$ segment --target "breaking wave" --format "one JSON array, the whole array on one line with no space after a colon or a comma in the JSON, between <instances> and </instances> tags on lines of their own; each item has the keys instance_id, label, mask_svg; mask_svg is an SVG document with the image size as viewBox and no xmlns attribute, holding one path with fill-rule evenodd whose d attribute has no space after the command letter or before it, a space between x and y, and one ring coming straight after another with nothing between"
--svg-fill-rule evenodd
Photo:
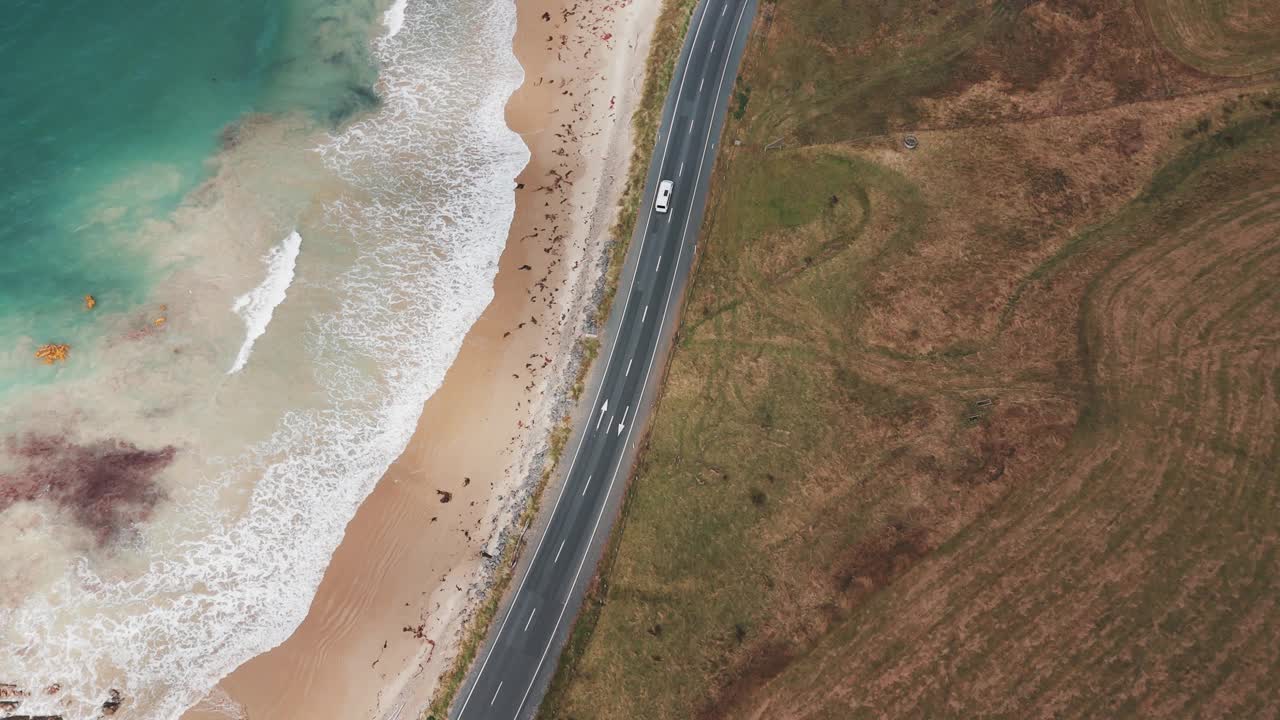
<instances>
[{"instance_id":1,"label":"breaking wave","mask_svg":"<svg viewBox=\"0 0 1280 720\"><path fill-rule=\"evenodd\" d=\"M404 24L405 10L408 0L394 0L392 6L384 13L383 18L384 23L387 28L387 38L392 38L399 33Z\"/></svg>"},{"instance_id":2,"label":"breaking wave","mask_svg":"<svg viewBox=\"0 0 1280 720\"><path fill-rule=\"evenodd\" d=\"M266 330L275 308L285 300L287 290L293 279L297 258L302 240L300 234L295 230L276 247L271 249L264 258L268 273L262 284L236 299L232 307L233 312L240 316L246 325L246 337L228 374L234 374L243 368L248 360L255 342Z\"/></svg>"},{"instance_id":3,"label":"breaking wave","mask_svg":"<svg viewBox=\"0 0 1280 720\"><path fill-rule=\"evenodd\" d=\"M308 321L303 337L308 375L323 401L283 412L269 437L208 470L210 475L182 501L180 528L157 524L141 525L137 549L145 571L120 577L82 560L38 597L31 597L6 619L21 646L11 649L29 688L64 684L57 699L34 695L22 705L25 713L59 712L69 719L98 716L101 688L114 681L133 708L148 708L144 717L171 720L200 700L232 669L284 641L303 620L331 557L361 502L409 441L427 398L439 387L467 332L493 298L493 282L514 211L514 179L529 159L528 149L504 121L505 104L524 77L511 49L516 13L510 0L469 0L446 5L413 1L385 17L389 33L374 42L382 107L316 147L326 168L351 189L324 207L323 227L353 258L331 284L333 305ZM268 256L268 280L235 303L249 331L232 372L240 369L289 285L302 236L294 232ZM80 604L80 622L50 623L69 596ZM68 685L66 668L76 668L76 681ZM232 382L248 382L249 373L239 373Z\"/></svg>"}]
</instances>

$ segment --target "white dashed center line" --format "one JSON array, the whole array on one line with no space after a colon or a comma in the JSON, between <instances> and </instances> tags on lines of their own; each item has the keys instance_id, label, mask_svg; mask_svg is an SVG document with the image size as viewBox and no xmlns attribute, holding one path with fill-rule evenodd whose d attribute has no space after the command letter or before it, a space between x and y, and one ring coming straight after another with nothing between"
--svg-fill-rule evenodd
<instances>
[{"instance_id":1,"label":"white dashed center line","mask_svg":"<svg viewBox=\"0 0 1280 720\"><path fill-rule=\"evenodd\" d=\"M566 540L562 540L562 542L558 550L554 559L553 560L553 564L557 563L566 541L567 537Z\"/></svg>"},{"instance_id":2,"label":"white dashed center line","mask_svg":"<svg viewBox=\"0 0 1280 720\"><path fill-rule=\"evenodd\" d=\"M584 484L584 488L581 495L585 496L585 494L593 476L589 475L587 482Z\"/></svg>"},{"instance_id":3,"label":"white dashed center line","mask_svg":"<svg viewBox=\"0 0 1280 720\"><path fill-rule=\"evenodd\" d=\"M701 78L698 91L700 94L702 90L705 82L705 78Z\"/></svg>"},{"instance_id":4,"label":"white dashed center line","mask_svg":"<svg viewBox=\"0 0 1280 720\"><path fill-rule=\"evenodd\" d=\"M642 323L644 322L647 317L647 315L648 305L646 305L642 313Z\"/></svg>"},{"instance_id":5,"label":"white dashed center line","mask_svg":"<svg viewBox=\"0 0 1280 720\"><path fill-rule=\"evenodd\" d=\"M629 359L627 367L625 373L624 371L624 376L629 376L629 372L632 366L632 364L633 358Z\"/></svg>"},{"instance_id":6,"label":"white dashed center line","mask_svg":"<svg viewBox=\"0 0 1280 720\"><path fill-rule=\"evenodd\" d=\"M477 689L488 665L493 656L492 652L484 658L476 675L476 680L472 684L471 689L463 700L459 713L459 719L464 715L469 701ZM534 671L533 676L516 710L517 716L522 711L527 701L534 682L544 664L552 642L549 640ZM533 574L532 567L537 564L542 542L547 538L543 535L534 551L534 557L530 568L520 580L520 584L516 588L513 600L513 605L518 601L527 582ZM670 131L664 132L660 131L659 138L663 141L664 145L658 157L659 165L658 174L661 175L663 166L667 159L667 153L672 138ZM707 13L704 11L699 18L690 43L691 48L697 48L701 29ZM588 433L584 433L573 456L568 474L572 476L573 468L579 458L579 453L584 449ZM500 646L500 641L508 621L512 619L510 611L502 619L492 650ZM650 221L654 219L651 214L645 214L644 228L640 231L641 241L639 253L643 252ZM592 543L597 534L604 512L598 514L587 540L588 546ZM614 467L610 481L607 485L606 492L606 498L610 494L622 468L620 464ZM569 598L565 598L564 605L560 612L552 632L553 636L558 629L569 606ZM577 582L584 568L587 559L584 555L571 582L571 586ZM678 91L672 111L672 118L678 115L682 99L682 92ZM700 174L706 159L707 144L714 148L716 144L710 144L710 133L708 129L708 138L704 143L703 154L699 168ZM563 485L550 512L553 518L559 509L560 501L564 496ZM744 15L747 3L739 10L738 21L733 30L734 37L736 37ZM666 310L675 288L674 282L668 290L667 301L664 305L663 317L661 322L665 322ZM727 59L721 73L720 84L717 94L722 90L724 80L728 67ZM490 706L494 705L504 683L500 682L491 699ZM677 86L683 89L683 83L689 71L687 62ZM681 232L681 251L677 256L677 269L685 242L685 233ZM611 351L605 365L606 374L612 360L617 356ZM553 561L557 562L566 542L562 541ZM721 16L727 14L728 4L727 0L723 0ZM631 284L633 289L638 279L638 273L633 273L631 277ZM597 390L596 401L598 402L605 389L603 385ZM658 256L654 272L660 270L662 257ZM621 315L626 317L629 302L624 304ZM642 323L647 320L647 305L642 316ZM690 135L695 121L691 118L689 130ZM689 224L687 217L683 231L687 232ZM524 628L528 628L533 616L532 613ZM709 53L714 51L715 43L713 39ZM673 130L675 123L674 119L668 129ZM697 193L697 180L692 191ZM593 478L589 476L587 482L588 487ZM606 410L602 407L601 412L601 418ZM633 435L628 432L628 442ZM583 495L588 488L584 486ZM728 53L731 60L732 50ZM657 348L652 352L656 356ZM624 412L624 418L630 413ZM644 393L643 386L639 392ZM610 416L611 425L614 418ZM647 386L648 377L644 382Z\"/></svg>"},{"instance_id":7,"label":"white dashed center line","mask_svg":"<svg viewBox=\"0 0 1280 720\"><path fill-rule=\"evenodd\" d=\"M531 623L533 618L536 613L537 608L534 608L529 617L524 627L524 631L528 632L527 631Z\"/></svg>"},{"instance_id":8,"label":"white dashed center line","mask_svg":"<svg viewBox=\"0 0 1280 720\"><path fill-rule=\"evenodd\" d=\"M678 177L682 177L683 173L684 165L684 161L681 161L678 173Z\"/></svg>"}]
</instances>

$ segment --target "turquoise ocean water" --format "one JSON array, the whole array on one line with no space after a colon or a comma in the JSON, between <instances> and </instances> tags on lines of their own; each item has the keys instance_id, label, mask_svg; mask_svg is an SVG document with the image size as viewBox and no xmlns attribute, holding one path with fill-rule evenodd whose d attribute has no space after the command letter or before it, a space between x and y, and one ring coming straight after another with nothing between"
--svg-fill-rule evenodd
<instances>
[{"instance_id":1,"label":"turquoise ocean water","mask_svg":"<svg viewBox=\"0 0 1280 720\"><path fill-rule=\"evenodd\" d=\"M0 65L5 76L0 108L5 128L0 140L0 342L12 344L25 335L35 342L70 342L74 347L94 332L93 315L84 311L81 296L93 293L104 312L120 312L142 301L163 267L156 267L135 236L141 223L167 215L212 172L224 129L249 113L306 113L315 123L334 127L375 105L376 70L367 47L380 5L372 0L224 0L175 4L158 0L14 0L0 21ZM48 376L34 371L0 376L0 389Z\"/></svg>"},{"instance_id":2,"label":"turquoise ocean water","mask_svg":"<svg viewBox=\"0 0 1280 720\"><path fill-rule=\"evenodd\" d=\"M0 19L0 525L0 683L61 690L24 699L22 713L94 719L114 690L127 699L118 717L173 720L202 698L216 704L218 680L246 660L284 641L302 620L350 518L411 438L427 398L439 387L467 332L488 303L514 209L515 178L528 159L528 150L504 122L504 106L524 76L510 48L516 19L512 0L115 0L11 0ZM70 359L51 368L32 357L39 344L69 343Z\"/></svg>"}]
</instances>

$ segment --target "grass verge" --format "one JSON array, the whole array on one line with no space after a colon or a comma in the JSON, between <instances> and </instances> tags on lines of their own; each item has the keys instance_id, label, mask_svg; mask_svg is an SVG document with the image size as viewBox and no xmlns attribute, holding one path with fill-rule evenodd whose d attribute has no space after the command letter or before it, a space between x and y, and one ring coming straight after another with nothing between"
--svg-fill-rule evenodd
<instances>
[{"instance_id":1,"label":"grass verge","mask_svg":"<svg viewBox=\"0 0 1280 720\"><path fill-rule=\"evenodd\" d=\"M676 61L680 53L691 14L697 0L664 0L652 36L641 97L632 118L633 149L626 182L621 195L617 220L611 230L610 253L606 270L604 298L597 309L597 325L603 327L608 317L617 288L622 267L636 223L637 213L656 140L663 107Z\"/></svg>"},{"instance_id":2,"label":"grass verge","mask_svg":"<svg viewBox=\"0 0 1280 720\"><path fill-rule=\"evenodd\" d=\"M675 62L680 52L689 18L697 0L665 0L653 32L642 94L632 118L633 151L626 183L620 199L619 218L611 230L610 257L606 272L605 296L597 309L597 324L602 327L607 319L617 287L618 279L635 223L637 208L643 193L648 164ZM488 632L512 579L512 573L509 569L498 573L484 603L468 621L457 658L441 679L440 687L425 715L425 720L437 720L445 717ZM519 526L526 526L536 517L545 485L554 473L571 431L571 415L566 415L556 425L549 436L548 445L551 460L544 469L541 480L519 522ZM592 365L599 352L599 339L585 338L581 341L584 353L569 393L575 401L579 399ZM499 567L512 568L512 561L519 549L513 543L504 548Z\"/></svg>"}]
</instances>

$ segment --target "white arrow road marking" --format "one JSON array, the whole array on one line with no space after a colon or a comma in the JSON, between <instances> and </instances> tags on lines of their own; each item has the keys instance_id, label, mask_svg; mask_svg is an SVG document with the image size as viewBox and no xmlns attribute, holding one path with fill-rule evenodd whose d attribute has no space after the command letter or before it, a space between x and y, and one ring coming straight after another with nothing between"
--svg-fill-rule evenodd
<instances>
[{"instance_id":1,"label":"white arrow road marking","mask_svg":"<svg viewBox=\"0 0 1280 720\"><path fill-rule=\"evenodd\" d=\"M625 426L625 422L627 415L629 411L629 404L624 411L624 416L623 414L622 419L617 426L617 431L619 435L620 435Z\"/></svg>"},{"instance_id":2,"label":"white arrow road marking","mask_svg":"<svg viewBox=\"0 0 1280 720\"><path fill-rule=\"evenodd\" d=\"M527 632L528 629L536 612L537 608L534 608L529 617L527 621L523 631Z\"/></svg>"},{"instance_id":3,"label":"white arrow road marking","mask_svg":"<svg viewBox=\"0 0 1280 720\"><path fill-rule=\"evenodd\" d=\"M627 367L625 373L624 371L624 376L629 376L629 370L631 369L633 358L629 359Z\"/></svg>"},{"instance_id":4,"label":"white arrow road marking","mask_svg":"<svg viewBox=\"0 0 1280 720\"><path fill-rule=\"evenodd\" d=\"M600 417L594 429L598 430L601 422L603 419L604 414L607 410L608 404L607 399L602 406L600 410Z\"/></svg>"},{"instance_id":5,"label":"white arrow road marking","mask_svg":"<svg viewBox=\"0 0 1280 720\"><path fill-rule=\"evenodd\" d=\"M485 654L476 675L476 680L468 691L459 711L458 720L462 718L494 654L490 652ZM664 169L671 140L671 133L659 131L664 144L659 159L659 177ZM644 214L644 225L640 234L641 242L637 253L642 256L648 235L648 230L654 214L651 209ZM639 273L634 271L630 277L628 291L622 294L626 297L621 316L625 317L631 297L630 289L634 289ZM583 432L571 461L567 475L571 475L581 452L586 442L587 434ZM513 604L517 602L532 573L531 569L523 574L513 596ZM700 14L690 47L696 47L707 14L704 10ZM503 617L493 644L490 650L498 644L511 617L511 612L506 612ZM565 484L561 484L549 517L554 518L564 497ZM546 533L542 533L535 548L530 568L536 563L546 537ZM550 646L550 641L544 649L534 673L535 680L543 665ZM517 709L517 716L523 708L534 683L531 679ZM683 98L682 89L677 94L672 113L672 118L677 114ZM608 356L605 367L606 373L614 358L619 344L614 344ZM689 64L685 63L677 88L682 88L689 70ZM568 604L566 599L553 630L553 635L561 623ZM585 553L574 579L575 584L587 559ZM598 516L589 541L593 541L602 515ZM601 397L605 388L602 382L597 390L596 400ZM609 485L610 492L617 475L616 469ZM739 17L739 23L747 5L744 2Z\"/></svg>"},{"instance_id":6,"label":"white arrow road marking","mask_svg":"<svg viewBox=\"0 0 1280 720\"><path fill-rule=\"evenodd\" d=\"M559 614L551 635L537 664L534 669L532 678L528 684L520 702L517 708L516 715L518 717L526 703L533 686L536 681L545 661L555 637L557 631L569 606L569 597L566 597ZM587 539L587 547L591 545L597 532L602 519L605 513L601 510L598 514L590 534ZM622 462L616 465L606 489L605 497L608 497L611 493L622 466ZM732 37L737 38L739 29L744 15L749 3L743 3L740 8L738 18L733 30ZM732 59L732 53L729 53L726 58L717 90L717 98L723 89L723 85L730 59ZM674 282L669 286L666 303L664 305L663 316L659 323L665 323L666 312L670 305L671 298L674 292L675 286ZM690 217L687 215L685 226L681 234L680 250L677 255L677 265L682 255ZM576 584L585 565L588 553L584 553L574 577L570 584L571 587ZM702 23L705 18L706 13L702 12L698 25L695 31L693 42L693 46L696 46ZM699 175L706 157L706 146L710 141L710 128L708 128L707 138L704 142L703 158L700 162ZM642 398L647 387L648 376L646 376L645 382L641 387L639 396ZM656 342L652 352L651 365L656 355L659 344ZM486 662L482 664L480 674L482 674L485 666L487 664L488 656L486 656ZM666 148L663 149L663 157L665 161ZM498 636L501 637L502 626L500 626ZM624 305L623 312L625 316L626 305ZM466 700L464 700L463 710L465 710ZM681 96L677 95L677 104ZM650 216L646 215L646 223ZM686 64L685 71L687 73L688 67ZM504 625L509 614L504 619ZM459 720L461 720L461 710L459 716ZM633 285L635 276L633 274ZM468 700L471 694L468 693ZM573 463L571 463L571 473ZM616 350L617 345L613 346ZM696 192L696 183L694 191ZM535 558L537 553L535 549ZM517 589L517 598L519 593ZM474 690L474 684L471 689Z\"/></svg>"},{"instance_id":7,"label":"white arrow road marking","mask_svg":"<svg viewBox=\"0 0 1280 720\"><path fill-rule=\"evenodd\" d=\"M496 698L501 689L503 683L501 680L497 689L496 689L490 704L492 706L496 700Z\"/></svg>"},{"instance_id":8,"label":"white arrow road marking","mask_svg":"<svg viewBox=\"0 0 1280 720\"><path fill-rule=\"evenodd\" d=\"M566 540L562 540L561 546L559 548L553 561L553 565L557 562L560 555L567 539Z\"/></svg>"}]
</instances>

